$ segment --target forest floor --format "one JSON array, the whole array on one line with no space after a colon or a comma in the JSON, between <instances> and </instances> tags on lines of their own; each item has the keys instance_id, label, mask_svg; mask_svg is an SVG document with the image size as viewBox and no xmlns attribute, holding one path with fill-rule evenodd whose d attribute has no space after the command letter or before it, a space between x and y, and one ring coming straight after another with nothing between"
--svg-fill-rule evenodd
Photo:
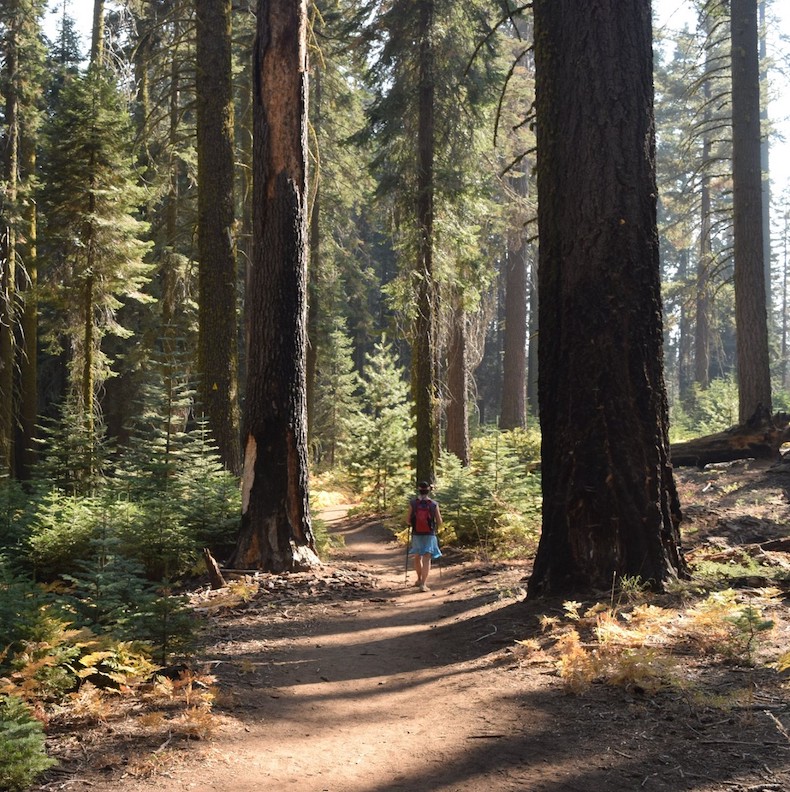
<instances>
[{"instance_id":1,"label":"forest floor","mask_svg":"<svg viewBox=\"0 0 790 792\"><path fill-rule=\"evenodd\" d=\"M527 791L557 792L790 790L790 701L787 676L768 664L790 648L786 610L790 564L790 464L769 465L750 462L676 473L685 513L684 546L692 562L703 557L740 571L745 553L760 562L727 582L742 603L757 603L775 627L755 634L748 648L749 662L727 650L736 639L712 618L706 629L720 637L706 643L693 640L704 621L688 622L685 615L701 595L688 586L683 592L642 598L670 614L669 622L615 651L630 657L636 641L652 647L641 663L667 666L658 690L632 670L616 686L597 679L573 692L559 673L562 641L556 635L570 624L562 601L524 601L528 563L493 563L450 552L431 577L432 591L422 593L404 580L404 548L376 521L347 518L343 506L322 515L346 543L316 575L260 576L246 603L203 591L195 599L208 618L197 663L215 679L212 713L199 716L203 675L189 684L190 713L153 712L154 704L131 702L97 718L52 725L49 747L61 764L43 778L38 790L149 792L294 790L298 792ZM597 644L579 620L583 641L575 649L589 659ZM602 592L604 610L616 607L612 595ZM572 649L566 649L565 668L573 670ZM615 621L627 625L628 606Z\"/></svg>"}]
</instances>

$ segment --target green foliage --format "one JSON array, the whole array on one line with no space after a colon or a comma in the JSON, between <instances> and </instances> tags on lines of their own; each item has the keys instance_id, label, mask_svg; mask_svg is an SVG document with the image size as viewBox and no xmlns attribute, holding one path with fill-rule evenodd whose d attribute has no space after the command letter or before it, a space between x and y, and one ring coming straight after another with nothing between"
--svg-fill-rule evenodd
<instances>
[{"instance_id":1,"label":"green foliage","mask_svg":"<svg viewBox=\"0 0 790 792\"><path fill-rule=\"evenodd\" d=\"M410 450L409 443L413 428L409 404L409 393L402 369L398 366L392 346L385 339L375 345L373 353L368 356L361 380L361 407L350 414L346 429L347 440L342 444L342 458L356 492L360 493L369 504L380 510L386 510L391 503L409 489L410 472L409 467Z\"/></svg>"},{"instance_id":2,"label":"green foliage","mask_svg":"<svg viewBox=\"0 0 790 792\"><path fill-rule=\"evenodd\" d=\"M41 773L57 763L46 755L43 726L33 715L28 706L16 696L0 696L0 788L9 792L22 792L30 786Z\"/></svg>"},{"instance_id":3,"label":"green foliage","mask_svg":"<svg viewBox=\"0 0 790 792\"><path fill-rule=\"evenodd\" d=\"M39 501L31 518L28 542L28 555L37 575L45 579L52 579L58 574L72 569L76 561L89 553L91 541L98 533L108 506L101 497L67 495L57 489L51 489Z\"/></svg>"},{"instance_id":4,"label":"green foliage","mask_svg":"<svg viewBox=\"0 0 790 792\"><path fill-rule=\"evenodd\" d=\"M354 369L352 344L347 332L345 321L340 317L334 317L332 329L325 344L319 348L318 355L316 391L316 402L310 440L312 456L320 468L334 466L340 454L339 449L348 439L348 432L354 423L354 416L361 411L357 393L360 387L360 380Z\"/></svg>"},{"instance_id":5,"label":"green foliage","mask_svg":"<svg viewBox=\"0 0 790 792\"><path fill-rule=\"evenodd\" d=\"M442 529L462 545L477 547L487 554L508 555L524 555L535 542L539 531L541 505L540 478L529 469L538 459L533 455L540 452L535 433L521 430L493 432L473 441L470 465L465 469L453 454L444 454L440 459L437 490L445 523Z\"/></svg>"},{"instance_id":6,"label":"green foliage","mask_svg":"<svg viewBox=\"0 0 790 792\"><path fill-rule=\"evenodd\" d=\"M12 657L25 641L46 640L54 631L52 618L47 600L40 588L22 573L14 572L6 556L0 554L0 636L2 636L0 647L0 668L3 664L3 657Z\"/></svg>"},{"instance_id":7,"label":"green foliage","mask_svg":"<svg viewBox=\"0 0 790 792\"><path fill-rule=\"evenodd\" d=\"M738 388L734 374L729 376L715 379L704 389L695 384L693 388L693 405L685 410L682 405L675 403L671 410L672 440L677 441L693 436L712 434L726 429L738 423Z\"/></svg>"},{"instance_id":8,"label":"green foliage","mask_svg":"<svg viewBox=\"0 0 790 792\"><path fill-rule=\"evenodd\" d=\"M26 534L25 525L25 514L27 509L28 497L20 483L7 477L0 477L0 549L4 549L13 554L20 554Z\"/></svg>"},{"instance_id":9,"label":"green foliage","mask_svg":"<svg viewBox=\"0 0 790 792\"><path fill-rule=\"evenodd\" d=\"M146 301L141 290L148 280L149 266L142 261L150 245L140 240L148 227L135 216L145 197L134 172L130 118L113 76L93 66L85 75L73 75L65 81L46 128L47 144L43 161L45 183L41 198L45 244L41 246L48 263L43 293L52 312L43 336L53 354L68 348L69 389L77 420L90 430L96 417L95 398L102 383L112 374L106 349L101 345L104 336L128 337L131 333L118 322L118 313L127 300Z\"/></svg>"},{"instance_id":10,"label":"green foliage","mask_svg":"<svg viewBox=\"0 0 790 792\"><path fill-rule=\"evenodd\" d=\"M34 471L35 478L49 486L54 486L64 492L75 495L93 495L103 485L110 449L101 422L84 422L81 411L77 408L75 398L69 397L61 407L60 414L56 419L45 419L38 428L39 436L37 441L40 451L39 458Z\"/></svg>"}]
</instances>

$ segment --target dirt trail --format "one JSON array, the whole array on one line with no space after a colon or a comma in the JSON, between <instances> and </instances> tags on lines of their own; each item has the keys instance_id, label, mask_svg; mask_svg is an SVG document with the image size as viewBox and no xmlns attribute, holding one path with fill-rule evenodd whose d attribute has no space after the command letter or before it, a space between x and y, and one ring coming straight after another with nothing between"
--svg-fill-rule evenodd
<instances>
[{"instance_id":1,"label":"dirt trail","mask_svg":"<svg viewBox=\"0 0 790 792\"><path fill-rule=\"evenodd\" d=\"M212 738L171 756L153 777L141 778L133 763L135 747L102 778L74 778L57 789L138 792L252 792L290 790L301 792L516 792L598 792L762 790L784 789L789 751L770 746L777 733L769 725L758 738L737 718L715 714L709 722L692 713L683 698L646 699L625 691L598 687L577 698L564 693L552 661L521 661L513 645L535 621L536 611L522 601L525 566L446 563L431 576L432 591L423 593L404 581L404 550L379 523L347 520L343 507L321 515L346 542L323 574L357 576L365 584L343 596L305 596L300 600L258 599L241 612L214 618L202 657L216 676L221 694L214 709L222 725Z\"/></svg>"}]
</instances>

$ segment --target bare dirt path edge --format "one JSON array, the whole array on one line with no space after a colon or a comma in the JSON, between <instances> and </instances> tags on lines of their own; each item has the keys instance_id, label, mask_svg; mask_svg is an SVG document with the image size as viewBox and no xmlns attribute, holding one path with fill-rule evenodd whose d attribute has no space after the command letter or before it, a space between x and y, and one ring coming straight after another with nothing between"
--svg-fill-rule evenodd
<instances>
[{"instance_id":1,"label":"bare dirt path edge","mask_svg":"<svg viewBox=\"0 0 790 792\"><path fill-rule=\"evenodd\" d=\"M137 792L298 790L302 792L409 792L416 790L487 792L526 790L537 792L610 792L649 790L710 792L788 789L788 751L757 715L692 712L680 695L648 699L622 690L598 687L576 698L563 690L554 661L520 657L514 641L536 630L537 616L562 603L523 603L526 564L482 564L455 560L433 571L431 592L422 593L412 586L413 570L404 582L405 550L378 521L348 518L342 506L321 516L346 544L317 575L300 574L262 582L261 594L244 609L212 617L201 658L217 678L219 693L215 708L218 727L211 739L162 751L162 762L152 774L135 762L134 744L119 763L40 788Z\"/></svg>"}]
</instances>

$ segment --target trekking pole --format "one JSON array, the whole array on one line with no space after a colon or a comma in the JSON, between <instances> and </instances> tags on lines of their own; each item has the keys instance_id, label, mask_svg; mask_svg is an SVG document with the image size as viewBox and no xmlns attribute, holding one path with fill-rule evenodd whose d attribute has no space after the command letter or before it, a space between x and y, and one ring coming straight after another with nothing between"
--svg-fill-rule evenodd
<instances>
[{"instance_id":1,"label":"trekking pole","mask_svg":"<svg viewBox=\"0 0 790 792\"><path fill-rule=\"evenodd\" d=\"M405 559L404 574L404 584L408 583L408 562L410 545L411 535L411 524L408 528L406 547Z\"/></svg>"}]
</instances>

